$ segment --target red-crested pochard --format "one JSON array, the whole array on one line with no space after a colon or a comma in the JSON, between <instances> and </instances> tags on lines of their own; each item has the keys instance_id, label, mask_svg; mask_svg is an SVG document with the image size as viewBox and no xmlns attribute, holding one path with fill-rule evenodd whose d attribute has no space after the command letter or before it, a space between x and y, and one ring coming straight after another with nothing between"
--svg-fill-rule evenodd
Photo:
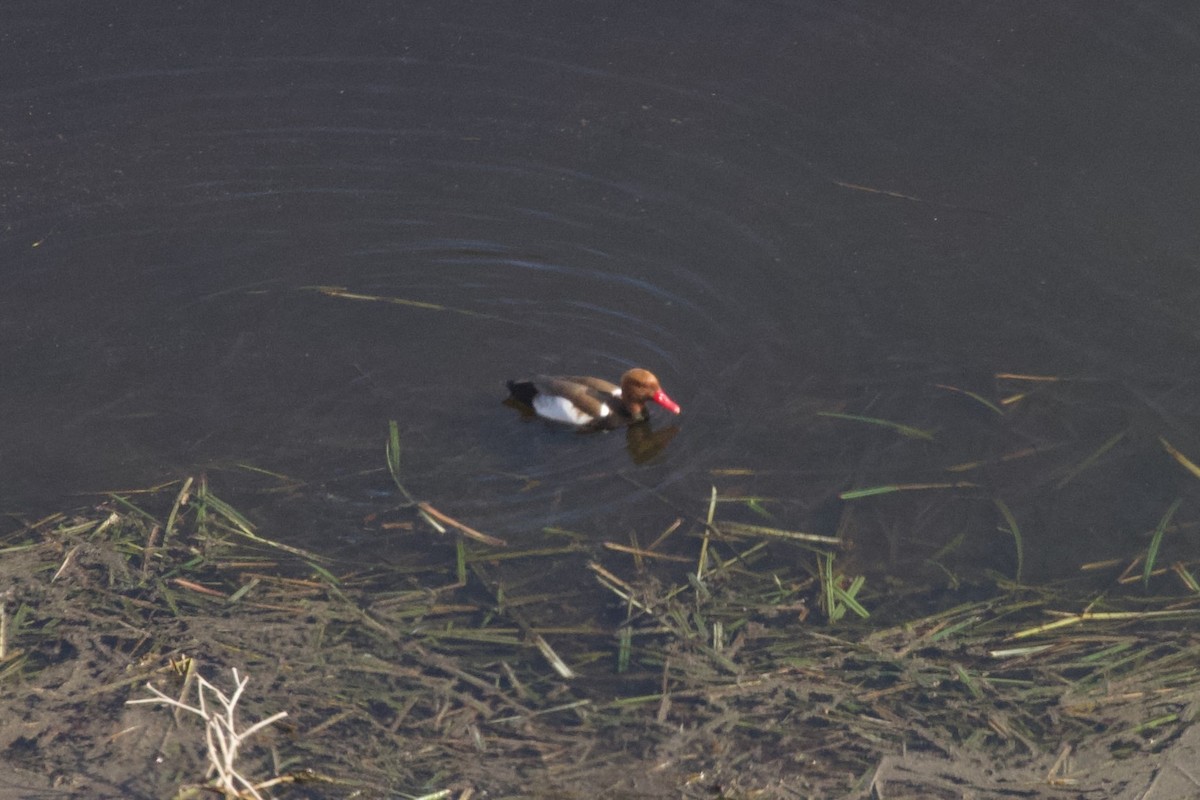
<instances>
[{"instance_id":1,"label":"red-crested pochard","mask_svg":"<svg viewBox=\"0 0 1200 800\"><path fill-rule=\"evenodd\" d=\"M648 419L646 403L651 401L676 414L680 413L680 407L665 394L655 376L646 369L634 368L622 374L619 386L598 378L578 376L538 376L530 380L509 381L507 385L513 400L532 409L538 416L589 430L611 429Z\"/></svg>"}]
</instances>

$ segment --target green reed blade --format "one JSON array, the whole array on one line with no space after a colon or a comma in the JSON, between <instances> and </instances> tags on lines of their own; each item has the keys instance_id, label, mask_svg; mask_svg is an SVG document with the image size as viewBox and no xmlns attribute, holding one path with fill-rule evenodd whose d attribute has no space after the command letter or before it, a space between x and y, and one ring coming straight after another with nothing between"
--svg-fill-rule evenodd
<instances>
[{"instance_id":1,"label":"green reed blade","mask_svg":"<svg viewBox=\"0 0 1200 800\"><path fill-rule=\"evenodd\" d=\"M1160 520L1155 530L1147 550L1142 577L1143 587L1148 588L1150 577L1153 571L1165 532L1172 518L1184 499L1180 496L1171 505Z\"/></svg>"},{"instance_id":2,"label":"green reed blade","mask_svg":"<svg viewBox=\"0 0 1200 800\"><path fill-rule=\"evenodd\" d=\"M875 425L892 429L906 437L931 441L935 439L932 431L880 418L837 412L818 412L818 416L860 422Z\"/></svg>"},{"instance_id":3,"label":"green reed blade","mask_svg":"<svg viewBox=\"0 0 1200 800\"><path fill-rule=\"evenodd\" d=\"M628 671L631 656L632 644L632 629L627 626L620 628L618 643L617 673L622 674Z\"/></svg>"},{"instance_id":4,"label":"green reed blade","mask_svg":"<svg viewBox=\"0 0 1200 800\"><path fill-rule=\"evenodd\" d=\"M415 500L402 483L400 477L400 467L401 447L398 424L395 420L389 420L389 435L386 446L386 460L389 473L398 489L410 504L416 504Z\"/></svg>"},{"instance_id":5,"label":"green reed blade","mask_svg":"<svg viewBox=\"0 0 1200 800\"><path fill-rule=\"evenodd\" d=\"M862 619L867 619L870 615L867 609L859 603L855 596L864 584L865 580L862 576L857 576L848 589L843 589L835 583L832 586L833 595L840 601L839 605L848 608Z\"/></svg>"},{"instance_id":6,"label":"green reed blade","mask_svg":"<svg viewBox=\"0 0 1200 800\"><path fill-rule=\"evenodd\" d=\"M958 482L945 482L898 484L889 484L844 491L837 496L843 500L857 499L896 492L941 489L975 488L979 484L963 481Z\"/></svg>"},{"instance_id":7,"label":"green reed blade","mask_svg":"<svg viewBox=\"0 0 1200 800\"><path fill-rule=\"evenodd\" d=\"M1081 473L1091 467L1101 457L1124 438L1129 432L1128 428L1116 433L1111 437L1073 469L1068 472L1056 485L1056 489L1061 489Z\"/></svg>"},{"instance_id":8,"label":"green reed blade","mask_svg":"<svg viewBox=\"0 0 1200 800\"><path fill-rule=\"evenodd\" d=\"M1016 572L1014 580L1019 585L1022 581L1024 554L1023 541L1020 529L1013 514L1003 500L996 498L994 502L1004 518L1014 540L1017 562Z\"/></svg>"}]
</instances>

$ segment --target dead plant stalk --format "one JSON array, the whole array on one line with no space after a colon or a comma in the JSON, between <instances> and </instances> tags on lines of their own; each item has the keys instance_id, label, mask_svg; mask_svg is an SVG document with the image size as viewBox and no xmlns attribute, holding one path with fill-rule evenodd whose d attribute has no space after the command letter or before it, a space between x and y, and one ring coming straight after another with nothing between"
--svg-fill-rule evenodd
<instances>
[{"instance_id":1,"label":"dead plant stalk","mask_svg":"<svg viewBox=\"0 0 1200 800\"><path fill-rule=\"evenodd\" d=\"M236 707L250 677L240 678L237 668L232 668L235 688L231 695L226 695L203 677L197 676L197 690L198 706L194 706L168 696L148 682L146 687L155 697L126 701L129 705L160 703L194 714L204 720L206 740L210 769L206 778L216 774L218 787L228 796L262 798L257 786L236 770L235 765L240 748L244 741L260 730L287 716L287 711L281 711L239 732L235 718Z\"/></svg>"}]
</instances>

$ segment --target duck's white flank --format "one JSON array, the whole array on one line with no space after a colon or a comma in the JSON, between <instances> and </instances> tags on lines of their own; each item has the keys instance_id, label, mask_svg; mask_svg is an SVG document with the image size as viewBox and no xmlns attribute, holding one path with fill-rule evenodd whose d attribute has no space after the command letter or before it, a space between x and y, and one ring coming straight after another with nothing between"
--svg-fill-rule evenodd
<instances>
[{"instance_id":1,"label":"duck's white flank","mask_svg":"<svg viewBox=\"0 0 1200 800\"><path fill-rule=\"evenodd\" d=\"M532 404L535 411L539 416L555 421L578 426L588 425L596 418L586 413L567 398L553 395L538 394L533 399ZM599 417L607 417L611 412L607 405L603 405Z\"/></svg>"}]
</instances>

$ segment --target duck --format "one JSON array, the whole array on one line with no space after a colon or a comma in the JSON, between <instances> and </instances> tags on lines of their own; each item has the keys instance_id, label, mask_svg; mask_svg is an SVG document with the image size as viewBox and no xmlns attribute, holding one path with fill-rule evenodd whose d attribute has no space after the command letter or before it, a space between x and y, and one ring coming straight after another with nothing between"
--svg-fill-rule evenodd
<instances>
[{"instance_id":1,"label":"duck","mask_svg":"<svg viewBox=\"0 0 1200 800\"><path fill-rule=\"evenodd\" d=\"M528 408L537 416L587 431L614 429L648 419L647 403L652 402L677 415L682 409L661 388L658 378L647 369L633 368L622 374L619 385L599 378L584 376L538 376L525 380L507 382L511 401Z\"/></svg>"}]
</instances>

